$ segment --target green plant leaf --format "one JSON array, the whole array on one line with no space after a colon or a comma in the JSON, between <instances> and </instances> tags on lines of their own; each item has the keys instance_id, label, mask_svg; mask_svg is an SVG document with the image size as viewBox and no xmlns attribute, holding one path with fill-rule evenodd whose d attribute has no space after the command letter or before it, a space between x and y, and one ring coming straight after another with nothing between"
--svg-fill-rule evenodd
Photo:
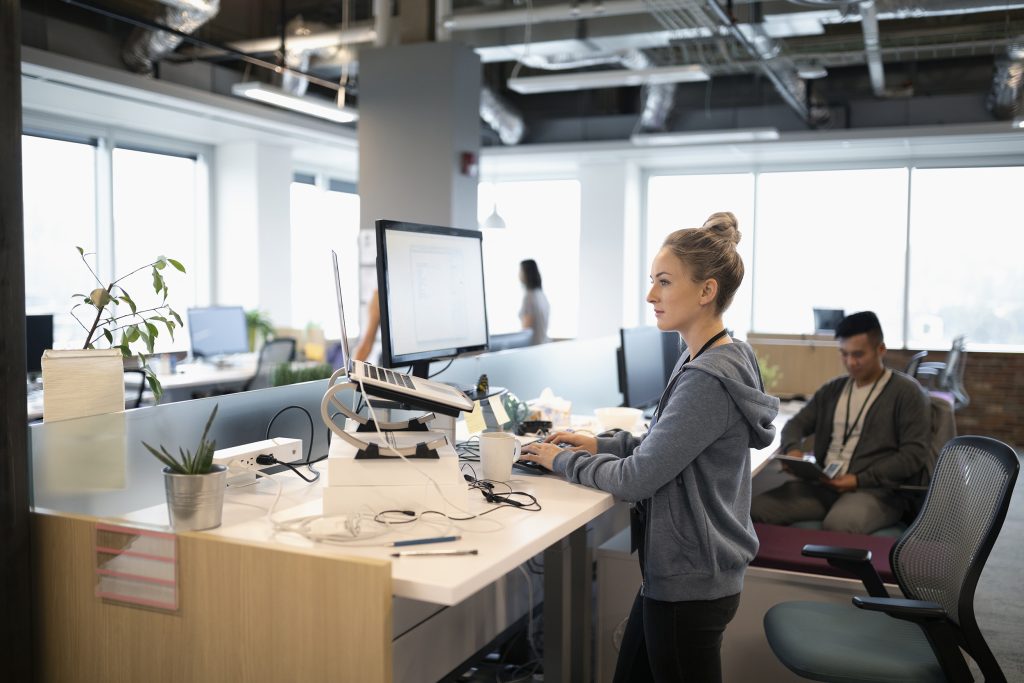
<instances>
[{"instance_id":1,"label":"green plant leaf","mask_svg":"<svg viewBox=\"0 0 1024 683\"><path fill-rule=\"evenodd\" d=\"M144 441L142 443L145 448L155 457L166 466L170 468L174 472L181 474L186 474L182 466L172 457L165 451L162 453Z\"/></svg>"},{"instance_id":2,"label":"green plant leaf","mask_svg":"<svg viewBox=\"0 0 1024 683\"><path fill-rule=\"evenodd\" d=\"M127 358L132 357L132 352L131 352L127 343L123 343L115 347L121 349L122 357Z\"/></svg>"},{"instance_id":3,"label":"green plant leaf","mask_svg":"<svg viewBox=\"0 0 1024 683\"><path fill-rule=\"evenodd\" d=\"M173 321L165 320L165 325L173 342L174 339L174 331L176 326Z\"/></svg>"},{"instance_id":4,"label":"green plant leaf","mask_svg":"<svg viewBox=\"0 0 1024 683\"><path fill-rule=\"evenodd\" d=\"M165 258L161 256L156 262L154 266L157 270L162 270L166 267L167 263Z\"/></svg>"},{"instance_id":5,"label":"green plant leaf","mask_svg":"<svg viewBox=\"0 0 1024 683\"><path fill-rule=\"evenodd\" d=\"M127 302L133 314L137 313L137 306L133 300L125 290L122 287L121 292L121 299Z\"/></svg>"},{"instance_id":6,"label":"green plant leaf","mask_svg":"<svg viewBox=\"0 0 1024 683\"><path fill-rule=\"evenodd\" d=\"M155 398L159 402L163 393L162 386L155 374L151 371L147 369L146 375L146 379Z\"/></svg>"},{"instance_id":7,"label":"green plant leaf","mask_svg":"<svg viewBox=\"0 0 1024 683\"><path fill-rule=\"evenodd\" d=\"M141 332L137 325L132 325L125 328L123 334L123 341L128 344L135 342L140 338Z\"/></svg>"},{"instance_id":8,"label":"green plant leaf","mask_svg":"<svg viewBox=\"0 0 1024 683\"><path fill-rule=\"evenodd\" d=\"M176 269L182 273L185 273L186 271L185 267L178 261L174 259L166 258L167 262L169 263Z\"/></svg>"},{"instance_id":9,"label":"green plant leaf","mask_svg":"<svg viewBox=\"0 0 1024 683\"><path fill-rule=\"evenodd\" d=\"M104 328L103 333L104 337L107 339L108 343L112 346L114 345L113 335L112 334L109 330L105 329Z\"/></svg>"},{"instance_id":10,"label":"green plant leaf","mask_svg":"<svg viewBox=\"0 0 1024 683\"><path fill-rule=\"evenodd\" d=\"M82 247L78 246L74 247L77 249L80 255L80 256L84 256L84 250Z\"/></svg>"},{"instance_id":11,"label":"green plant leaf","mask_svg":"<svg viewBox=\"0 0 1024 683\"><path fill-rule=\"evenodd\" d=\"M155 293L159 294L162 290L164 286L163 284L163 280L158 270L154 267L152 270L153 286Z\"/></svg>"}]
</instances>

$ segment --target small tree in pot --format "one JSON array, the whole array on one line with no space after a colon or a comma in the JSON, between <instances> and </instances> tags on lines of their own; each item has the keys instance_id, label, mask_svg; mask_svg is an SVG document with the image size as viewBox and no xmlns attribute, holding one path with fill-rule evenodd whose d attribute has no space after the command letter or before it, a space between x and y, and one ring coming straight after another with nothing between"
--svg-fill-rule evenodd
<instances>
[{"instance_id":1,"label":"small tree in pot","mask_svg":"<svg viewBox=\"0 0 1024 683\"><path fill-rule=\"evenodd\" d=\"M80 299L69 312L87 333L82 349L93 349L102 337L111 348L119 349L123 357L137 356L148 383L158 400L162 393L162 388L156 375L149 365L147 354L152 354L155 342L159 334L159 324L164 327L173 340L175 329L185 326L180 315L167 304L168 288L163 273L168 265L182 273L186 272L185 267L178 261L161 255L154 261L139 267L105 285L90 265L86 257L91 254L76 246L83 262L99 286L87 294L74 294L72 299ZM122 283L130 277L149 269L155 294L162 297L160 304L140 309ZM95 311L84 322L75 311L84 307ZM147 352L132 351L131 347L141 341ZM131 312L125 312L124 305Z\"/></svg>"}]
</instances>

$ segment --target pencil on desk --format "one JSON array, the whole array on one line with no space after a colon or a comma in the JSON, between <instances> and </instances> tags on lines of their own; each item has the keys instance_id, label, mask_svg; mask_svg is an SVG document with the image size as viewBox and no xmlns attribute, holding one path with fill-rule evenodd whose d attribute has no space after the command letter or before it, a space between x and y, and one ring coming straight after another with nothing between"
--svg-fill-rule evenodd
<instances>
[{"instance_id":1,"label":"pencil on desk","mask_svg":"<svg viewBox=\"0 0 1024 683\"><path fill-rule=\"evenodd\" d=\"M456 541L461 539L461 535L454 535L450 536L431 537L416 539L401 540L393 542L393 547L398 547L416 545L438 543Z\"/></svg>"}]
</instances>

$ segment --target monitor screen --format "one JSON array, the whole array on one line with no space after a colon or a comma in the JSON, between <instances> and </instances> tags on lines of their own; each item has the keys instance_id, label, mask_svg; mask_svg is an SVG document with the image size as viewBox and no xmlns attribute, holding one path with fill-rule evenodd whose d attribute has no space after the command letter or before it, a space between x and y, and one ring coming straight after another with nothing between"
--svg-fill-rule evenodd
<instances>
[{"instance_id":1,"label":"monitor screen","mask_svg":"<svg viewBox=\"0 0 1024 683\"><path fill-rule=\"evenodd\" d=\"M843 309L833 309L813 308L815 328L815 332L834 332L840 321L845 317L845 313Z\"/></svg>"},{"instance_id":2,"label":"monitor screen","mask_svg":"<svg viewBox=\"0 0 1024 683\"><path fill-rule=\"evenodd\" d=\"M425 377L430 361L452 357L464 352L487 350L488 334L485 300L481 233L477 230L466 230L378 219L376 226L379 293L383 364L388 367L413 365L413 374Z\"/></svg>"},{"instance_id":3,"label":"monitor screen","mask_svg":"<svg viewBox=\"0 0 1024 683\"><path fill-rule=\"evenodd\" d=\"M53 347L53 314L26 316L26 350L27 372L41 373L41 358L44 351Z\"/></svg>"},{"instance_id":4,"label":"monitor screen","mask_svg":"<svg viewBox=\"0 0 1024 683\"><path fill-rule=\"evenodd\" d=\"M663 332L653 325L642 327L620 329L620 388L623 394L624 405L639 408L645 408L656 404L665 388L670 374L680 354L680 338L676 332Z\"/></svg>"},{"instance_id":5,"label":"monitor screen","mask_svg":"<svg viewBox=\"0 0 1024 683\"><path fill-rule=\"evenodd\" d=\"M189 337L193 356L197 358L249 352L249 346L245 314L241 306L220 306L203 308L189 308L187 312Z\"/></svg>"}]
</instances>

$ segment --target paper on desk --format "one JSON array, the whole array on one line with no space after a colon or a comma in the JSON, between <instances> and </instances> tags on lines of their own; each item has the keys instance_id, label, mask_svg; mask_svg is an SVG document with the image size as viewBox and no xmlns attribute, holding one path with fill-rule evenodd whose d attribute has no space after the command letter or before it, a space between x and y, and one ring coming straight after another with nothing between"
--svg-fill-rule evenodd
<instances>
[{"instance_id":1,"label":"paper on desk","mask_svg":"<svg viewBox=\"0 0 1024 683\"><path fill-rule=\"evenodd\" d=\"M497 425L500 426L510 421L510 419L504 408L503 404L499 395L493 395L489 397L489 401L491 408L496 420Z\"/></svg>"},{"instance_id":2,"label":"paper on desk","mask_svg":"<svg viewBox=\"0 0 1024 683\"><path fill-rule=\"evenodd\" d=\"M470 434L474 434L482 432L485 428L486 424L484 419L481 405L479 401L475 401L473 411L467 414L465 418L467 429Z\"/></svg>"}]
</instances>

